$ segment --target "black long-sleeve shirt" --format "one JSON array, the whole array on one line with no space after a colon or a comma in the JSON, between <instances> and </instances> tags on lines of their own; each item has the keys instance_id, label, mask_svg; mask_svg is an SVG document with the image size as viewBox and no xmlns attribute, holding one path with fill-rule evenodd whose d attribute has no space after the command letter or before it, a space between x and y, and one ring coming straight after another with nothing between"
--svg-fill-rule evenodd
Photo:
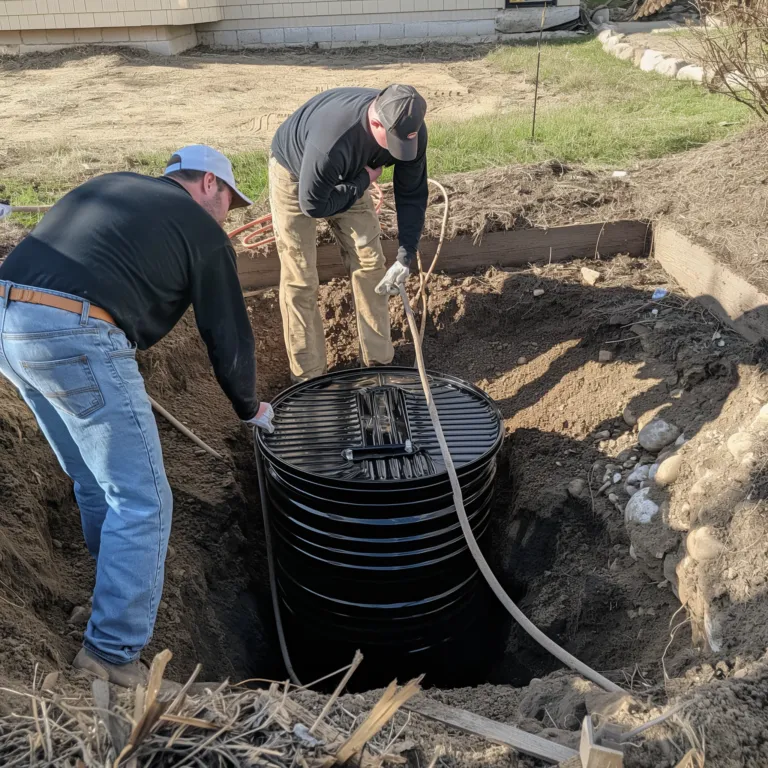
<instances>
[{"instance_id":1,"label":"black long-sleeve shirt","mask_svg":"<svg viewBox=\"0 0 768 768\"><path fill-rule=\"evenodd\" d=\"M258 410L254 340L237 274L235 253L225 232L182 186L168 178L152 178L131 173L113 173L94 178L65 195L44 217L34 230L11 252L0 268L0 280L76 295L109 312L129 339L143 350L153 345L171 330L191 304L218 381L241 420L251 419Z\"/></svg>"},{"instance_id":2,"label":"black long-sleeve shirt","mask_svg":"<svg viewBox=\"0 0 768 768\"><path fill-rule=\"evenodd\" d=\"M394 192L396 205L400 247L398 259L407 265L414 259L423 228L428 195L426 152L428 137L426 126L422 126L418 136L418 156L413 162L400 162L377 143L369 129L367 117L369 107L380 91L366 88L336 88L322 93L310 100L281 124L272 142L272 155L299 180L299 202L303 213L314 218L327 218L347 211L364 193L371 182L365 166L373 168L394 165Z\"/></svg>"}]
</instances>

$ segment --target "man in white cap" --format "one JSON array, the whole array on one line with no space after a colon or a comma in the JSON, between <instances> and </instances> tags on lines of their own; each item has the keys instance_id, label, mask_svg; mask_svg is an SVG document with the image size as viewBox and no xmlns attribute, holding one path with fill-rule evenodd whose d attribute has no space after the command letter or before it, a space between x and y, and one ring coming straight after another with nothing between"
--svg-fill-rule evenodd
<instances>
[{"instance_id":1,"label":"man in white cap","mask_svg":"<svg viewBox=\"0 0 768 768\"><path fill-rule=\"evenodd\" d=\"M398 286L404 283L415 258L424 223L428 195L426 153L427 145L426 102L412 86L395 84L381 91L365 88L336 88L317 95L284 121L275 134L269 168L270 203L277 248L281 263L280 301L285 339L293 381L306 381L327 371L323 325L317 302L316 218L328 219L351 279L360 345L360 358L363 365L389 364L393 358L387 294L398 292ZM384 166L394 166L394 195L397 212L399 248L396 262L387 270L381 243L381 227L368 189L380 176Z\"/></svg>"},{"instance_id":2,"label":"man in white cap","mask_svg":"<svg viewBox=\"0 0 768 768\"><path fill-rule=\"evenodd\" d=\"M132 173L113 173L94 178L64 196L0 266L0 372L15 385L33 413L65 472L73 480L86 544L97 565L92 613L74 666L122 686L145 684L148 671L138 658L152 635L163 586L164 566L171 523L172 495L164 469L158 430L136 360L136 349L146 349L167 335L191 304L218 381L242 421L271 431L272 407L257 400L254 340L237 275L235 254L221 226L230 209L251 204L237 188L229 159L209 146L188 146L173 154L163 177L153 178Z\"/></svg>"}]
</instances>

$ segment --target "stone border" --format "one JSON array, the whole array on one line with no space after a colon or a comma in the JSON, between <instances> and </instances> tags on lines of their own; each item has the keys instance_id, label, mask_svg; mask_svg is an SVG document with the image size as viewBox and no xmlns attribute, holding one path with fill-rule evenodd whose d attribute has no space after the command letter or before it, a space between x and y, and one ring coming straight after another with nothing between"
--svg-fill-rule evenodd
<instances>
[{"instance_id":1,"label":"stone border","mask_svg":"<svg viewBox=\"0 0 768 768\"><path fill-rule=\"evenodd\" d=\"M708 78L704 68L689 63L681 59L648 48L632 45L627 35L618 31L615 26L608 24L597 28L598 32L597 37L602 44L603 50L621 60L630 61L633 65L646 72L652 72L679 80L699 83L703 84L708 82Z\"/></svg>"}]
</instances>

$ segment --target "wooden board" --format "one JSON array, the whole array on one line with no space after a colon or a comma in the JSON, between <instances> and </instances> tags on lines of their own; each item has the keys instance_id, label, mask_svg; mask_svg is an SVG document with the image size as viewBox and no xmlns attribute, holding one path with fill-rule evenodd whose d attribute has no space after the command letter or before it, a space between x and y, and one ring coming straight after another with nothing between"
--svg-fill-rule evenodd
<instances>
[{"instance_id":1,"label":"wooden board","mask_svg":"<svg viewBox=\"0 0 768 768\"><path fill-rule=\"evenodd\" d=\"M404 709L468 733L480 736L494 743L510 746L521 753L554 763L563 762L579 755L576 751L551 741L528 733L513 726L496 722L484 717L425 698L421 697L414 702L410 702L404 705Z\"/></svg>"},{"instance_id":2,"label":"wooden board","mask_svg":"<svg viewBox=\"0 0 768 768\"><path fill-rule=\"evenodd\" d=\"M649 224L637 221L619 221L602 224L573 225L548 229L531 229L489 233L476 245L471 237L461 237L445 241L437 268L438 272L459 273L496 265L504 267L524 266L530 263L559 262L572 258L594 257L596 252L604 256L626 253L636 256L648 255L650 241ZM271 246L265 254L250 252L238 255L238 271L243 290L253 290L277 285L279 281L279 263L275 249ZM324 245L317 248L318 273L321 282L346 275L337 245ZM423 261L429 264L437 246L437 241L423 240L421 244ZM382 243L388 264L393 262L397 252L397 241L387 240Z\"/></svg>"},{"instance_id":3,"label":"wooden board","mask_svg":"<svg viewBox=\"0 0 768 768\"><path fill-rule=\"evenodd\" d=\"M707 250L665 225L658 225L654 233L654 255L666 272L676 280L688 295L698 300L719 318L754 343L768 338L768 296L720 262Z\"/></svg>"},{"instance_id":4,"label":"wooden board","mask_svg":"<svg viewBox=\"0 0 768 768\"><path fill-rule=\"evenodd\" d=\"M623 768L623 752L595 744L591 715L588 714L583 720L579 752L583 768Z\"/></svg>"}]
</instances>

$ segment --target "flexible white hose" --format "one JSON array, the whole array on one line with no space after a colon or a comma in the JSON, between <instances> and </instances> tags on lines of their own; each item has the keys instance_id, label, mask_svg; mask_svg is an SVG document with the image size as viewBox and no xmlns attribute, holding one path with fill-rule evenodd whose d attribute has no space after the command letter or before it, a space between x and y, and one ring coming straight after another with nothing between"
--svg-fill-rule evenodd
<instances>
[{"instance_id":1,"label":"flexible white hose","mask_svg":"<svg viewBox=\"0 0 768 768\"><path fill-rule=\"evenodd\" d=\"M614 692L623 692L619 686L598 673L560 647L533 624L509 597L489 566L476 541L464 507L463 497L458 478L442 428L428 381L419 332L404 286L398 286L408 322L414 341L417 365L429 412L452 488L455 507L463 533L471 553L484 577L496 596L505 608L525 631L544 648L563 663L607 691Z\"/></svg>"}]
</instances>

